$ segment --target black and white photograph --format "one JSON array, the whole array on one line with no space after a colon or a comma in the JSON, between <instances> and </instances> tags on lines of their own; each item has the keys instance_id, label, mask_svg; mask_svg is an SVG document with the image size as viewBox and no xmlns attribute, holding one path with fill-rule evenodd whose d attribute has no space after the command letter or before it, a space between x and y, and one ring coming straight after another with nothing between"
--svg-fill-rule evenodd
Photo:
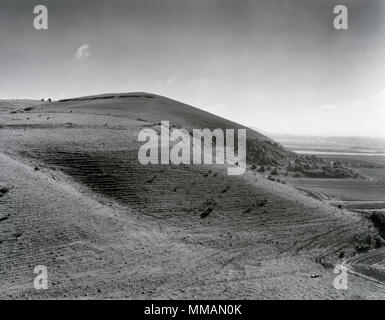
<instances>
[{"instance_id":1,"label":"black and white photograph","mask_svg":"<svg viewBox=\"0 0 385 320\"><path fill-rule=\"evenodd\" d=\"M139 311L144 316L166 315L171 318L187 315L245 315L241 300L381 300L385 298L385 2L381 0L46 0L0 0L0 300L124 300L147 301ZM185 307L166 307L166 301L197 301Z\"/></svg>"}]
</instances>

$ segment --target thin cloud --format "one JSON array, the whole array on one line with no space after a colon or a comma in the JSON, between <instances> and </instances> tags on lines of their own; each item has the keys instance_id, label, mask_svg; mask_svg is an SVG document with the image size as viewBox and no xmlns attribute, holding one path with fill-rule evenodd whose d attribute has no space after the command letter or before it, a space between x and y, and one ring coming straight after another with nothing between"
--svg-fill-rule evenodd
<instances>
[{"instance_id":1,"label":"thin cloud","mask_svg":"<svg viewBox=\"0 0 385 320\"><path fill-rule=\"evenodd\" d=\"M188 83L192 86L207 86L208 84L208 79L206 78L201 78L193 80Z\"/></svg>"},{"instance_id":2,"label":"thin cloud","mask_svg":"<svg viewBox=\"0 0 385 320\"><path fill-rule=\"evenodd\" d=\"M329 111L338 109L339 108L335 105L331 104L326 104L318 108L321 111Z\"/></svg>"},{"instance_id":3,"label":"thin cloud","mask_svg":"<svg viewBox=\"0 0 385 320\"><path fill-rule=\"evenodd\" d=\"M78 60L87 58L91 53L89 49L90 48L89 44L85 44L81 46L80 46L77 50L75 54L75 58L78 59Z\"/></svg>"},{"instance_id":4,"label":"thin cloud","mask_svg":"<svg viewBox=\"0 0 385 320\"><path fill-rule=\"evenodd\" d=\"M169 77L166 81L167 84L173 84L177 82L177 80L181 78L181 76L179 75L173 75Z\"/></svg>"}]
</instances>

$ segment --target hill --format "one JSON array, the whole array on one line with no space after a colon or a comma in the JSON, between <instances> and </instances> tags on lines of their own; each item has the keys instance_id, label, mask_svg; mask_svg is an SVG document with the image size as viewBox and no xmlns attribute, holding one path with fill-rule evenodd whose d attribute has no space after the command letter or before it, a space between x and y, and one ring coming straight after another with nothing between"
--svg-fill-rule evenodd
<instances>
[{"instance_id":1,"label":"hill","mask_svg":"<svg viewBox=\"0 0 385 320\"><path fill-rule=\"evenodd\" d=\"M344 209L340 210L308 197L290 186L270 181L256 170L251 169L241 176L228 176L224 167L219 165L141 165L138 161L138 132L145 127L156 127L161 120L169 120L173 125L185 128L243 128L233 122L167 98L145 93L127 93L76 98L40 104L16 114L0 109L0 187L0 231L0 250L1 270L0 297L5 298L202 298L368 298L383 294L383 286L351 275L348 291L342 292L333 288L333 266L347 258L383 244L378 232L369 220ZM257 146L268 145L270 151L283 159L290 153L267 137L248 128L248 139ZM33 270L36 265L46 265L49 273L49 290L39 292L33 288Z\"/></svg>"}]
</instances>

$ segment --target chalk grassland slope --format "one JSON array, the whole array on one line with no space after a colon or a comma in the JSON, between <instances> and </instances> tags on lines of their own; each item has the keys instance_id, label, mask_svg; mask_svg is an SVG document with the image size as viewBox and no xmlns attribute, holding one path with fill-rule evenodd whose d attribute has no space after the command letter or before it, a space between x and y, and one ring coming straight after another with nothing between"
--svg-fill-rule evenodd
<instances>
[{"instance_id":1,"label":"chalk grassland slope","mask_svg":"<svg viewBox=\"0 0 385 320\"><path fill-rule=\"evenodd\" d=\"M288 186L268 181L252 171L241 177L228 177L224 167L183 165L142 166L137 161L138 131L162 120L170 120L181 126L195 128L233 126L229 122L211 115L208 120L196 109L177 115L178 104L159 97L160 110L156 111L157 98L133 97L88 100L44 104L16 116L7 112L1 113L0 146L0 201L0 298L249 298L375 298L383 295L383 286L352 276L348 291L338 291L333 286L334 275L330 267L340 260L353 255L364 246L366 251L376 245L378 241L375 229L370 222L351 212L334 208L306 196ZM33 267L40 264L47 265L49 272L49 290L39 292L33 288ZM135 107L134 99L142 107ZM149 100L153 107L146 107ZM192 114L190 123L187 113Z\"/></svg>"},{"instance_id":2,"label":"chalk grassland slope","mask_svg":"<svg viewBox=\"0 0 385 320\"><path fill-rule=\"evenodd\" d=\"M178 124L181 128L191 129L195 128L200 129L206 128L213 129L219 128L223 129L236 129L245 127L231 121L194 107L168 98L157 95L145 93L116 93L114 94L107 94L95 96L77 98L60 100L61 107L65 109L70 108L78 112L93 113L123 117L156 123L162 120L170 121L170 124ZM248 129L248 136L262 140L271 141L271 139L253 130ZM45 110L57 111L58 104L52 104L53 109L45 106Z\"/></svg>"},{"instance_id":3,"label":"chalk grassland slope","mask_svg":"<svg viewBox=\"0 0 385 320\"><path fill-rule=\"evenodd\" d=\"M115 116L150 122L154 125L158 124L163 120L169 121L172 127L188 129L191 133L191 129L202 129L207 128L213 130L217 128L223 129L238 129L244 127L236 123L196 108L159 95L140 93L123 93L107 94L69 99L59 101L62 110L72 109L79 113ZM275 167L281 167L284 171L308 176L327 177L352 177L357 175L347 166L343 165L339 168L332 168L328 162L316 157L300 156L284 148L266 136L247 127L247 160L248 164L268 166L273 172ZM58 112L56 105L45 101L42 105L46 111Z\"/></svg>"},{"instance_id":4,"label":"chalk grassland slope","mask_svg":"<svg viewBox=\"0 0 385 320\"><path fill-rule=\"evenodd\" d=\"M127 117L132 119L143 120L154 123L158 123L163 120L168 120L173 127L180 127L188 130L195 129L202 129L207 128L211 130L218 128L223 130L228 129L239 129L245 127L231 121L194 107L162 96L146 93L122 93L118 94L107 94L95 96L61 100L65 109L68 105L79 112L96 112L99 114L109 114L114 116ZM247 127L247 147L249 151L247 158L248 163L262 164L266 165L282 165L286 164L289 157L295 156L293 153L283 148L268 137Z\"/></svg>"},{"instance_id":5,"label":"chalk grassland slope","mask_svg":"<svg viewBox=\"0 0 385 320\"><path fill-rule=\"evenodd\" d=\"M19 112L23 112L26 107L28 111L30 107L32 107L41 104L41 102L36 100L23 99L5 100L1 100L0 98L0 112L10 112L14 113Z\"/></svg>"}]
</instances>

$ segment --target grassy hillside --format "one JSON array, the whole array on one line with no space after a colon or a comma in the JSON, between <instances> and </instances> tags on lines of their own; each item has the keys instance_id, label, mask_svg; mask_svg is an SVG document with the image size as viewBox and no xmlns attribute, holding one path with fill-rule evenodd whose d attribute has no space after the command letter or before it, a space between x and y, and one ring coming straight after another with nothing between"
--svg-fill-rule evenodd
<instances>
[{"instance_id":1,"label":"grassy hillside","mask_svg":"<svg viewBox=\"0 0 385 320\"><path fill-rule=\"evenodd\" d=\"M24 109L27 108L32 107L38 105L42 103L41 101L24 99L16 99L12 100L0 100L0 112L10 112L14 113L19 112L24 112Z\"/></svg>"},{"instance_id":2,"label":"grassy hillside","mask_svg":"<svg viewBox=\"0 0 385 320\"><path fill-rule=\"evenodd\" d=\"M60 100L66 108L69 102L71 107L80 110L85 110L91 105L95 109L95 101L103 109L103 104L108 106L108 110L114 115L122 115L131 117L133 119L138 119L157 123L162 120L170 120L171 123L187 129L196 128L208 128L212 130L218 128L227 129L243 128L238 124L193 107L164 97L146 93L132 93L130 94L111 94ZM326 178L337 178L358 177L358 174L346 163L342 163L335 166L330 162L321 159L317 157L309 157L296 154L286 149L266 136L252 129L247 128L247 162L251 167L263 166L270 172L277 170L303 176ZM162 119L166 113L170 119Z\"/></svg>"},{"instance_id":3,"label":"grassy hillside","mask_svg":"<svg viewBox=\"0 0 385 320\"><path fill-rule=\"evenodd\" d=\"M146 93L122 93L118 94L110 94L77 98L60 100L60 105L53 104L55 111L62 108L66 110L69 108L78 112L86 112L90 111L124 117L155 123L157 123L163 120L170 121L170 125L175 124L186 129L200 129L207 128L212 130L217 128L226 129L236 129L245 127L231 121L194 107L162 96ZM247 129L247 136L251 138L255 138L262 141L271 141L271 139L251 129Z\"/></svg>"},{"instance_id":4,"label":"grassy hillside","mask_svg":"<svg viewBox=\"0 0 385 320\"><path fill-rule=\"evenodd\" d=\"M269 181L255 170L248 170L244 176L228 176L224 167L213 165L141 165L138 161L138 132L163 120L188 128L232 128L240 125L166 98L144 94L120 94L120 96L91 97L42 104L16 115L0 111L0 194L0 252L1 270L0 297L5 298L197 298L323 298L369 297L380 292L381 288L373 288L361 279L350 279L349 292L336 291L332 285L335 276L332 267L339 261L382 244L372 223L358 214L335 208L309 197L289 186ZM249 139L260 152L250 153L261 163L285 159L287 151L264 136L250 130ZM48 266L51 289L43 292L33 289L33 267L42 264Z\"/></svg>"}]
</instances>

